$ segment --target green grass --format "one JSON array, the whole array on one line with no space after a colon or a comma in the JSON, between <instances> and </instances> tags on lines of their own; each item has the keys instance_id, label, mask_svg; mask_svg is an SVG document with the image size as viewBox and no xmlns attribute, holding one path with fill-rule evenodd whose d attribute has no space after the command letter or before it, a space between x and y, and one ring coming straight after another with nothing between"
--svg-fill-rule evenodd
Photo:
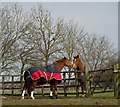
<instances>
[{"instance_id":1,"label":"green grass","mask_svg":"<svg viewBox=\"0 0 120 107\"><path fill-rule=\"evenodd\" d=\"M93 97L94 98L98 98L105 99L109 98L107 99L112 98L114 98L114 92L106 92L104 93L99 93L95 94L94 92Z\"/></svg>"},{"instance_id":2,"label":"green grass","mask_svg":"<svg viewBox=\"0 0 120 107\"><path fill-rule=\"evenodd\" d=\"M112 98L114 98L114 92L107 92L103 93L95 93L90 97L93 98L105 99L109 98L107 99ZM42 94L41 89L38 89L34 91L34 94L37 94L38 96L42 96ZM20 95L21 93L21 91L14 91L14 95ZM49 92L51 92L49 90L44 90L43 92L48 94L44 96L49 96ZM74 97L76 97L76 94L67 94L67 96ZM77 91L74 90L67 90L67 92L72 92L70 93L75 92ZM5 91L5 94L10 94L11 96L11 91ZM58 90L58 93L62 93L65 91L61 90ZM64 94L58 94L58 96L60 96L64 97ZM82 94L78 95L81 96L81 95Z\"/></svg>"}]
</instances>

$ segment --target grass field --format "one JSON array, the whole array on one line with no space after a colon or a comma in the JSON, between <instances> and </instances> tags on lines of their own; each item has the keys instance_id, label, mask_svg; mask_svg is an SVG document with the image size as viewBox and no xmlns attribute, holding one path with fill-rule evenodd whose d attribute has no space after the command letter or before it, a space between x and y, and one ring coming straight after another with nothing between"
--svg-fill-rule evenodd
<instances>
[{"instance_id":1,"label":"grass field","mask_svg":"<svg viewBox=\"0 0 120 107\"><path fill-rule=\"evenodd\" d=\"M33 100L31 99L27 96L26 95L24 101L23 99L22 101L21 96L4 96L6 97L2 99L2 105L15 105L15 107L17 107L19 105L50 105L48 106L53 105L71 105L69 106L76 105L101 105L99 106L106 105L120 105L120 100L113 98L113 93L98 93L100 94L95 94L89 98L85 98L78 96L80 97L75 97L73 94L72 96L68 95L69 96L65 97L61 95L60 94L58 99L50 99L49 96L42 96L36 95L35 98L37 99Z\"/></svg>"}]
</instances>

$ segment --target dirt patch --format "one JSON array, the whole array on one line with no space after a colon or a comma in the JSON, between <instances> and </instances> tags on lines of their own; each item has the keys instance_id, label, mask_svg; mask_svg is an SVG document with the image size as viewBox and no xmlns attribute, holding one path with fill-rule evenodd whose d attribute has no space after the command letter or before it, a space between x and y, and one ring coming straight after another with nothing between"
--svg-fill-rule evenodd
<instances>
[{"instance_id":1,"label":"dirt patch","mask_svg":"<svg viewBox=\"0 0 120 107\"><path fill-rule=\"evenodd\" d=\"M25 98L23 101L20 96L6 96L2 98L2 105L17 105L15 106L20 105L118 105L119 101L117 99L113 99L109 98L107 99L91 98L85 98L77 97L79 98L73 97L62 97L64 96L57 98L59 99L50 99L49 96L43 96L45 97L40 96L39 98L39 96L35 96L36 99L35 100L28 98L30 97L25 97Z\"/></svg>"}]
</instances>

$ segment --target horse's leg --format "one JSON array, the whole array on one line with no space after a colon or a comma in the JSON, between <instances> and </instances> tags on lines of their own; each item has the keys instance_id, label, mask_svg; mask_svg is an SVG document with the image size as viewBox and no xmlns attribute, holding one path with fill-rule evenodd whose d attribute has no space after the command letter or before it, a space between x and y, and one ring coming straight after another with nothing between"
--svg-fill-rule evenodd
<instances>
[{"instance_id":1,"label":"horse's leg","mask_svg":"<svg viewBox=\"0 0 120 107\"><path fill-rule=\"evenodd\" d=\"M80 79L79 78L78 82L80 85L81 90L82 92L81 93L83 98L84 94L84 84L82 80Z\"/></svg>"},{"instance_id":2,"label":"horse's leg","mask_svg":"<svg viewBox=\"0 0 120 107\"><path fill-rule=\"evenodd\" d=\"M38 82L33 82L31 88L31 95L30 95L32 99L35 99L33 95L34 93L34 89L37 83Z\"/></svg>"},{"instance_id":3,"label":"horse's leg","mask_svg":"<svg viewBox=\"0 0 120 107\"><path fill-rule=\"evenodd\" d=\"M57 90L57 85L58 83L56 79L54 83L55 95L56 99L58 99Z\"/></svg>"},{"instance_id":4,"label":"horse's leg","mask_svg":"<svg viewBox=\"0 0 120 107\"><path fill-rule=\"evenodd\" d=\"M81 84L82 96L84 93L84 91L83 84Z\"/></svg>"},{"instance_id":5,"label":"horse's leg","mask_svg":"<svg viewBox=\"0 0 120 107\"><path fill-rule=\"evenodd\" d=\"M50 97L52 100L53 96L53 91L54 85L53 87L53 82L50 82Z\"/></svg>"},{"instance_id":6,"label":"horse's leg","mask_svg":"<svg viewBox=\"0 0 120 107\"><path fill-rule=\"evenodd\" d=\"M34 91L31 91L31 98L34 99L35 99L33 95Z\"/></svg>"},{"instance_id":7,"label":"horse's leg","mask_svg":"<svg viewBox=\"0 0 120 107\"><path fill-rule=\"evenodd\" d=\"M86 96L86 91L87 91L86 87L87 83L87 78L85 74L84 73L83 80L83 91Z\"/></svg>"},{"instance_id":8,"label":"horse's leg","mask_svg":"<svg viewBox=\"0 0 120 107\"><path fill-rule=\"evenodd\" d=\"M24 99L25 90L23 90L22 94L22 98L20 99Z\"/></svg>"},{"instance_id":9,"label":"horse's leg","mask_svg":"<svg viewBox=\"0 0 120 107\"><path fill-rule=\"evenodd\" d=\"M81 84L82 96L85 97L86 91L86 84L82 82Z\"/></svg>"},{"instance_id":10,"label":"horse's leg","mask_svg":"<svg viewBox=\"0 0 120 107\"><path fill-rule=\"evenodd\" d=\"M22 92L22 98L20 99L24 99L24 96L26 88L26 84L24 84Z\"/></svg>"},{"instance_id":11,"label":"horse's leg","mask_svg":"<svg viewBox=\"0 0 120 107\"><path fill-rule=\"evenodd\" d=\"M81 85L82 95L84 97L86 93L86 83L87 79L85 74L83 73L79 76L81 76L81 80L80 81Z\"/></svg>"},{"instance_id":12,"label":"horse's leg","mask_svg":"<svg viewBox=\"0 0 120 107\"><path fill-rule=\"evenodd\" d=\"M86 80L84 82L84 88L83 86L85 97L87 97L87 77Z\"/></svg>"}]
</instances>

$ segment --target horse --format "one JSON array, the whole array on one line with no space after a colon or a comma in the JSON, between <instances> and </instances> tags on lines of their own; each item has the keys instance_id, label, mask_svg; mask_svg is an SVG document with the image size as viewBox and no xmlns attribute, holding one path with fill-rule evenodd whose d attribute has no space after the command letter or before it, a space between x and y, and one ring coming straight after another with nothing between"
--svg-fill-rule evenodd
<instances>
[{"instance_id":1,"label":"horse","mask_svg":"<svg viewBox=\"0 0 120 107\"><path fill-rule=\"evenodd\" d=\"M64 66L71 67L73 66L72 62L70 61L65 57L63 58L58 60L49 65L42 67L31 67L26 70L25 69L24 75L24 79L25 81L22 92L22 98L20 99L24 99L24 95L27 89L27 91L29 96L33 99L35 99L33 95L34 91L34 88L37 86L48 83L50 84L50 96L52 100L53 96L57 99L58 98L57 91L57 86L60 82L61 84L62 78L62 77L60 73L60 72L63 68Z\"/></svg>"},{"instance_id":2,"label":"horse","mask_svg":"<svg viewBox=\"0 0 120 107\"><path fill-rule=\"evenodd\" d=\"M82 92L82 96L85 96L86 92L86 86L87 78L85 72L85 68L84 64L82 60L79 56L79 55L75 56L74 55L73 64L73 68L75 68L77 72L77 77L78 81L80 84L80 85Z\"/></svg>"}]
</instances>

